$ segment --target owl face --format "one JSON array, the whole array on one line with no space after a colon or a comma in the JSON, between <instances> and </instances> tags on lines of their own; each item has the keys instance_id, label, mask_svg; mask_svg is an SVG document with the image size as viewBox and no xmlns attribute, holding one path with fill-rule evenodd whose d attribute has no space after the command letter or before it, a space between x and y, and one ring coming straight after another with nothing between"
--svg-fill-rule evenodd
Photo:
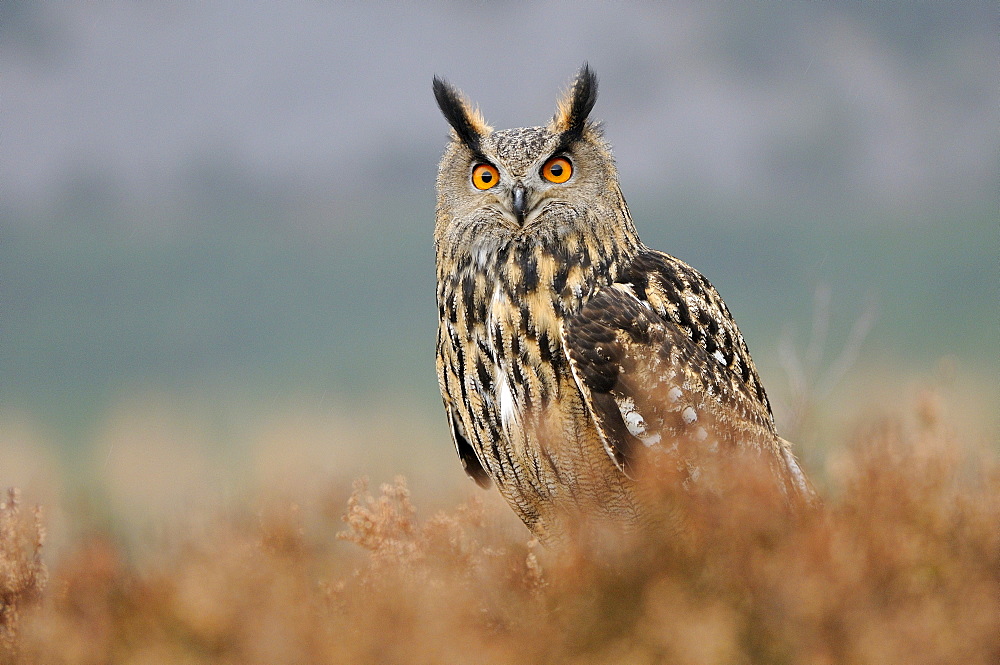
<instances>
[{"instance_id":1,"label":"owl face","mask_svg":"<svg viewBox=\"0 0 1000 665\"><path fill-rule=\"evenodd\" d=\"M453 205L452 216L458 218L480 211L487 217L514 234L530 233L534 227L542 226L549 217L548 213L573 207L575 201L591 200L607 187L607 183L613 176L611 165L592 144L595 137L581 138L568 145L562 143L560 136L546 127L530 127L491 132L481 137L478 151L474 152L461 142L453 142L442 163L439 182L448 203Z\"/></svg>"},{"instance_id":2,"label":"owl face","mask_svg":"<svg viewBox=\"0 0 1000 665\"><path fill-rule=\"evenodd\" d=\"M585 67L549 125L494 131L457 91L439 79L435 79L435 92L440 107L453 129L452 139L442 159L438 174L438 220L437 237L454 243L481 242L486 238L527 240L552 237L582 224L597 224L618 217L623 206L611 153L599 130L587 117L596 97L596 81Z\"/></svg>"}]
</instances>

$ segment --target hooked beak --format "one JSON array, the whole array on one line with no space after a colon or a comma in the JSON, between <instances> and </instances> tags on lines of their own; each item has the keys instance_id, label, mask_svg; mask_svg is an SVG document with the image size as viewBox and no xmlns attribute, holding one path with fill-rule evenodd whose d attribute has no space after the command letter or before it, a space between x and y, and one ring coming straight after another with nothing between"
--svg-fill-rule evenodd
<instances>
[{"instance_id":1,"label":"hooked beak","mask_svg":"<svg viewBox=\"0 0 1000 665\"><path fill-rule=\"evenodd\" d=\"M527 192L525 186L518 180L511 191L512 201L512 209L517 218L518 224L523 226L527 202Z\"/></svg>"}]
</instances>

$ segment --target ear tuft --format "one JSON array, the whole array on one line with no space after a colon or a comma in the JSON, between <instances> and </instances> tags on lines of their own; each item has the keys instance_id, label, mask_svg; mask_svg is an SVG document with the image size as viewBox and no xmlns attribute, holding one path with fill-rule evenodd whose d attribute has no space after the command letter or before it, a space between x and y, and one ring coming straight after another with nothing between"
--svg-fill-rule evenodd
<instances>
[{"instance_id":1,"label":"ear tuft","mask_svg":"<svg viewBox=\"0 0 1000 665\"><path fill-rule=\"evenodd\" d=\"M580 135L586 127L587 119L597 100L598 88L598 83L596 75L585 62L579 71L572 87L558 103L557 111L553 119L553 129L558 133L566 133L568 138L574 138Z\"/></svg>"},{"instance_id":2,"label":"ear tuft","mask_svg":"<svg viewBox=\"0 0 1000 665\"><path fill-rule=\"evenodd\" d=\"M480 139L492 130L478 110L470 105L459 90L448 83L444 79L434 76L433 81L433 91L440 109L460 140L471 150L476 153L480 152Z\"/></svg>"}]
</instances>

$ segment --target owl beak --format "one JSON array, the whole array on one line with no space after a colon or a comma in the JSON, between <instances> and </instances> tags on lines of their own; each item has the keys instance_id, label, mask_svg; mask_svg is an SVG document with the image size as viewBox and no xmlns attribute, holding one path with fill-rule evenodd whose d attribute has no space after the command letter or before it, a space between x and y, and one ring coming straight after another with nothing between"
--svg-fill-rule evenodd
<instances>
[{"instance_id":1,"label":"owl beak","mask_svg":"<svg viewBox=\"0 0 1000 665\"><path fill-rule=\"evenodd\" d=\"M523 184L518 180L511 191L512 199L512 208L517 218L518 224L523 225L527 203L527 191Z\"/></svg>"}]
</instances>

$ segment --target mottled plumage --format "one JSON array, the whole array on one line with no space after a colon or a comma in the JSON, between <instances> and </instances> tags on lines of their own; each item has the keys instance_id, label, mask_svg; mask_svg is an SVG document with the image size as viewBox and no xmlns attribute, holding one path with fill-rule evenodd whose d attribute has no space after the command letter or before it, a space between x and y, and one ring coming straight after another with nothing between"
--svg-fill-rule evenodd
<instances>
[{"instance_id":1,"label":"mottled plumage","mask_svg":"<svg viewBox=\"0 0 1000 665\"><path fill-rule=\"evenodd\" d=\"M744 341L720 295L700 273L674 257L645 247L638 237L621 191L610 149L588 116L597 96L597 80L585 64L549 126L493 131L452 86L435 78L434 96L455 132L438 168L435 240L439 318L437 364L439 383L454 441L467 473L485 488L492 481L534 534L549 541L564 533L581 513L626 524L641 523L644 514L632 476L644 450L676 451L678 444L760 450L789 495L810 492L785 442L777 436L768 400Z\"/></svg>"}]
</instances>

